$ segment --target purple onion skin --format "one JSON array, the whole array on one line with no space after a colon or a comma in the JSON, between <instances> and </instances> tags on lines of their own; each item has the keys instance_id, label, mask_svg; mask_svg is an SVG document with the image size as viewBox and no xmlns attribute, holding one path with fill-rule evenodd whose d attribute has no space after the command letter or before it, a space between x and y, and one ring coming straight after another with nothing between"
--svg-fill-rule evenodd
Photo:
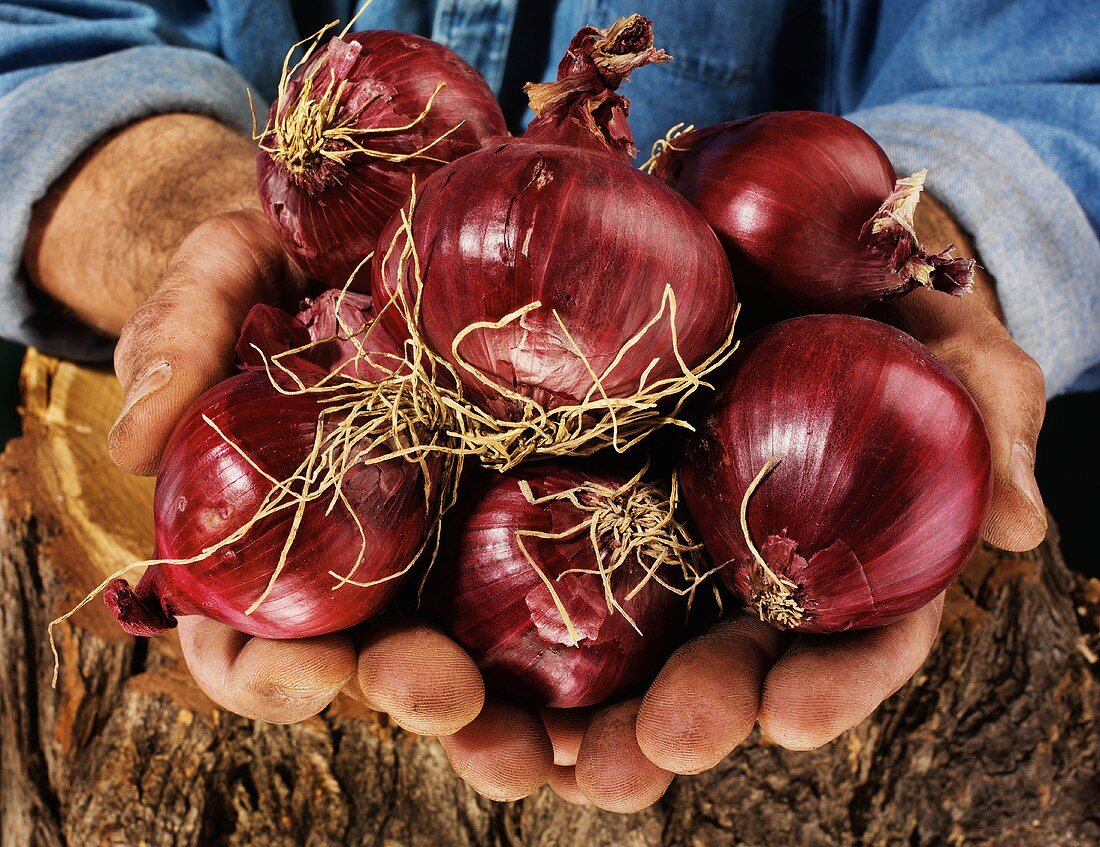
<instances>
[{"instance_id":1,"label":"purple onion skin","mask_svg":"<svg viewBox=\"0 0 1100 847\"><path fill-rule=\"evenodd\" d=\"M751 536L773 571L795 583L807 616L795 629L807 632L832 632L884 625L922 607L944 590L962 568L979 540L992 495L990 445L981 416L962 384L923 346L899 330L868 319L849 316L811 316L785 321L748 339L736 357L735 368L686 451L680 471L684 498L714 563L729 563L718 575L747 605L750 600L750 555L739 525L739 510L748 486L773 455L779 462L751 496L748 517Z\"/></svg>"},{"instance_id":2,"label":"purple onion skin","mask_svg":"<svg viewBox=\"0 0 1100 847\"><path fill-rule=\"evenodd\" d=\"M327 80L331 71L349 83L336 116L340 121L359 112L352 122L356 128L404 126L420 114L439 83L446 83L425 120L405 131L359 136L363 147L397 153L409 153L424 147L457 125L461 126L422 157L395 163L358 153L341 164L328 160L307 178L294 176L263 149L257 152L257 177L262 204L286 251L309 275L332 287L343 287L363 258L374 249L381 229L392 214L407 201L414 176L420 182L442 165L437 159L448 162L479 148L487 139L508 134L505 122L494 94L479 73L448 48L413 34L381 30L360 32L332 39L306 68L317 68L317 80ZM301 87L301 71L288 86L288 102L294 102ZM272 106L268 128L274 119L277 104Z\"/></svg>"},{"instance_id":3,"label":"purple onion skin","mask_svg":"<svg viewBox=\"0 0 1100 847\"><path fill-rule=\"evenodd\" d=\"M347 573L353 567L362 539L350 514L338 506L326 517L327 499L321 498L308 505L287 563L270 594L250 616L244 612L265 590L287 536L293 508L259 522L241 541L195 564L151 566L133 591L119 579L104 593L107 604L127 632L145 636L175 625L175 615L203 615L250 635L281 639L311 636L344 630L373 616L385 607L402 584L400 577L366 589L348 584L334 591L335 580L328 572ZM204 394L181 419L167 445L157 480L154 503L156 558L188 558L227 537L251 517L272 485L201 419L205 414L271 476L283 480L292 474L312 446L319 408L312 395L285 396L277 394L266 374L254 370L227 379ZM398 572L411 560L426 537L430 526L418 467L396 459L371 466L360 465L346 476L343 489L367 535L366 555L354 578L362 583Z\"/></svg>"},{"instance_id":4,"label":"purple onion skin","mask_svg":"<svg viewBox=\"0 0 1100 847\"><path fill-rule=\"evenodd\" d=\"M610 156L564 146L515 140L482 149L436 172L419 190L413 226L423 284L421 331L429 347L455 365L451 342L474 321L495 321L538 300L541 307L500 330L478 330L459 349L462 358L497 383L531 398L547 409L580 402L593 384L591 374L552 314L555 310L596 373L610 365L622 346L659 312L666 282L676 295L678 346L688 365L695 367L720 346L729 333L737 300L729 267L722 248L702 217L676 193L646 174ZM610 397L636 393L640 376L656 356L662 360L648 381L679 375L666 314L625 357L602 386ZM411 273L398 280L398 263L393 260L372 264L374 301L380 308L402 284L411 298L416 290ZM469 396L497 417L508 420L519 414L516 404L460 369ZM381 235L379 254L405 238L398 215Z\"/></svg>"},{"instance_id":5,"label":"purple onion skin","mask_svg":"<svg viewBox=\"0 0 1100 847\"><path fill-rule=\"evenodd\" d=\"M464 523L451 537L434 568L424 599L433 615L474 658L492 688L540 707L569 708L596 705L651 679L682 633L686 611L685 599L651 582L629 602L624 597L642 577L638 567L617 571L612 583L615 596L636 622L644 636L640 636L620 614L609 614L600 578L589 575L565 575L554 584L581 638L574 647L547 588L524 556L517 542L517 530L556 532L578 525L587 515L565 501L532 506L524 497L517 482L526 478L536 496L568 490L589 479L613 486L625 481L556 466L543 466L491 478L463 515ZM573 539L553 541L525 537L524 545L551 581L570 568L592 569L598 565L586 532Z\"/></svg>"},{"instance_id":6,"label":"purple onion skin","mask_svg":"<svg viewBox=\"0 0 1100 847\"><path fill-rule=\"evenodd\" d=\"M910 289L885 270L887 257L866 249L860 242L860 230L892 192L896 178L893 167L879 145L859 127L837 116L812 111L773 112L690 132L673 141L677 149L662 154L655 175L670 183L701 212L726 248L751 320L757 310L786 315L814 312L860 313L873 302Z\"/></svg>"},{"instance_id":7,"label":"purple onion skin","mask_svg":"<svg viewBox=\"0 0 1100 847\"><path fill-rule=\"evenodd\" d=\"M326 370L312 359L308 353L288 355L288 351L300 349L311 342L310 334L303 322L277 306L265 304L257 304L251 308L243 323L236 347L238 366L245 371L252 370L265 371L273 362L272 356L283 354L278 361L310 385L325 376Z\"/></svg>"},{"instance_id":8,"label":"purple onion skin","mask_svg":"<svg viewBox=\"0 0 1100 847\"><path fill-rule=\"evenodd\" d=\"M404 356L403 346L390 335L382 324L374 320L370 295L328 289L313 299L306 300L296 317L274 306L259 304L250 309L237 344L237 356L242 368L266 371L270 367L277 376L280 367L292 369L306 385L314 385L328 374L334 373L368 382L380 381L397 369ZM300 350L292 356L282 355L291 350Z\"/></svg>"},{"instance_id":9,"label":"purple onion skin","mask_svg":"<svg viewBox=\"0 0 1100 847\"><path fill-rule=\"evenodd\" d=\"M403 345L390 334L380 322L375 321L370 296L350 291L344 294L330 289L311 301L298 313L298 320L304 324L309 337L316 345L308 352L311 360L329 372L335 372L369 382L380 381L399 367L405 356Z\"/></svg>"}]
</instances>

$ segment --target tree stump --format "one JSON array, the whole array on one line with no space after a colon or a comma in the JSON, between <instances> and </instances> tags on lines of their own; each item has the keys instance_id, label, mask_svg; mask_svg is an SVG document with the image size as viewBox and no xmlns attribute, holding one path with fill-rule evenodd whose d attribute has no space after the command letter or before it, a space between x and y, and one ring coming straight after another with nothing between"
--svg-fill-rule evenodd
<instances>
[{"instance_id":1,"label":"tree stump","mask_svg":"<svg viewBox=\"0 0 1100 847\"><path fill-rule=\"evenodd\" d=\"M93 603L58 631L62 675L53 690L46 622L74 605L104 574L149 553L152 482L118 473L105 456L105 434L122 400L111 373L62 363L31 351L23 368L24 431L0 459L0 703L0 841L4 847L119 845L130 847L345 845L638 845L944 845L1065 847L1100 844L1100 686L1096 661L1100 584L1071 574L1060 559L1054 537L1026 556L981 548L950 592L938 645L919 675L862 725L819 751L792 754L754 737L708 774L678 780L658 806L637 815L620 816L565 804L545 788L523 802L493 805L457 781L435 741L409 735L349 700L340 699L321 716L292 727L264 725L221 711L193 686L171 635L141 643L122 634L100 603Z\"/></svg>"}]
</instances>

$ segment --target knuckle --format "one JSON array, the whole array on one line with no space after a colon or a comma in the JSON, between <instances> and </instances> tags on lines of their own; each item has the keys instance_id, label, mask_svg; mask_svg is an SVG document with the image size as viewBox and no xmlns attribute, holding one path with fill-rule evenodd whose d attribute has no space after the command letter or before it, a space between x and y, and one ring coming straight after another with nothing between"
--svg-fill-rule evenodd
<instances>
[{"instance_id":1,"label":"knuckle","mask_svg":"<svg viewBox=\"0 0 1100 847\"><path fill-rule=\"evenodd\" d=\"M1045 396L1045 377L1039 364L1015 343L1006 330L999 330L983 335L970 336L945 343L934 351L937 358L951 370L968 388L985 379L986 374L998 373L1012 382L1017 395L1043 403Z\"/></svg>"},{"instance_id":2,"label":"knuckle","mask_svg":"<svg viewBox=\"0 0 1100 847\"><path fill-rule=\"evenodd\" d=\"M257 235L261 234L265 231L259 224L258 213L248 210L238 210L221 213L210 217L197 224L183 244L193 241L218 243L228 246L246 246L256 239Z\"/></svg>"},{"instance_id":3,"label":"knuckle","mask_svg":"<svg viewBox=\"0 0 1100 847\"><path fill-rule=\"evenodd\" d=\"M133 312L120 333L119 344L129 347L142 341L150 334L155 332L169 315L171 310L170 304L165 297L154 294Z\"/></svg>"},{"instance_id":4,"label":"knuckle","mask_svg":"<svg viewBox=\"0 0 1100 847\"><path fill-rule=\"evenodd\" d=\"M964 344L956 342L939 348L934 351L936 358L965 382L965 375L972 371L979 358L973 345L969 343Z\"/></svg>"},{"instance_id":5,"label":"knuckle","mask_svg":"<svg viewBox=\"0 0 1100 847\"><path fill-rule=\"evenodd\" d=\"M287 261L277 236L260 213L253 210L238 210L213 216L197 226L181 247L189 256L192 250L203 255L209 261L215 261L224 272L223 276L240 280L282 281L286 275Z\"/></svg>"},{"instance_id":6,"label":"knuckle","mask_svg":"<svg viewBox=\"0 0 1100 847\"><path fill-rule=\"evenodd\" d=\"M293 692L280 686L274 679L260 679L250 681L228 698L240 709L227 707L240 714L273 723L283 724L300 722L320 712L335 697L336 691Z\"/></svg>"},{"instance_id":7,"label":"knuckle","mask_svg":"<svg viewBox=\"0 0 1100 847\"><path fill-rule=\"evenodd\" d=\"M934 350L936 357L958 375L969 374L1003 361L1005 354L1016 347L1004 327L998 324L987 333L982 334L972 333L962 337L955 337L940 344Z\"/></svg>"},{"instance_id":8,"label":"knuckle","mask_svg":"<svg viewBox=\"0 0 1100 847\"><path fill-rule=\"evenodd\" d=\"M171 259L156 286L156 293L180 301L209 300L215 308L207 310L207 314L234 314L258 301L282 303L289 300L299 287L297 279L275 233L260 213L254 210L239 210L215 215L198 224L182 242Z\"/></svg>"},{"instance_id":9,"label":"knuckle","mask_svg":"<svg viewBox=\"0 0 1100 847\"><path fill-rule=\"evenodd\" d=\"M1033 358L1020 348L1015 347L1016 365L1021 386L1024 392L1042 401L1046 393L1046 383L1045 376L1040 366Z\"/></svg>"},{"instance_id":10,"label":"knuckle","mask_svg":"<svg viewBox=\"0 0 1100 847\"><path fill-rule=\"evenodd\" d=\"M135 370L140 370L145 363L155 356L164 356L157 348L163 345L164 339L163 329L171 314L171 306L167 299L154 294L133 312L122 328L114 353L114 366L119 379L124 382Z\"/></svg>"}]
</instances>

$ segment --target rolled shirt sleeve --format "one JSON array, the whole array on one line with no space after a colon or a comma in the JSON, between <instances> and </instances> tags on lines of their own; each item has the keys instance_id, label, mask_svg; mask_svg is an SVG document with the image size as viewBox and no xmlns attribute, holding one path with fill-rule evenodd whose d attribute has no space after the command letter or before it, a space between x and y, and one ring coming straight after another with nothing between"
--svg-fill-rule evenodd
<instances>
[{"instance_id":1,"label":"rolled shirt sleeve","mask_svg":"<svg viewBox=\"0 0 1100 847\"><path fill-rule=\"evenodd\" d=\"M830 23L836 39L834 107L864 128L882 145L900 172L928 167L927 185L973 237L981 260L994 278L1007 323L1018 343L1042 365L1050 395L1100 387L1100 145L1100 88L1095 82L1100 60L1100 5L1024 0L924 0L918 3L886 3L879 0L854 0L838 8Z\"/></svg>"},{"instance_id":2,"label":"rolled shirt sleeve","mask_svg":"<svg viewBox=\"0 0 1100 847\"><path fill-rule=\"evenodd\" d=\"M981 261L994 278L1006 321L1018 344L1037 360L1046 375L1048 395L1100 387L1090 370L1100 359L1100 243L1084 209L1069 186L1020 133L1004 123L977 111L923 104L895 104L858 111L848 116L881 144L900 174L928 168L926 188L946 204L960 225L973 236Z\"/></svg>"},{"instance_id":3,"label":"rolled shirt sleeve","mask_svg":"<svg viewBox=\"0 0 1100 847\"><path fill-rule=\"evenodd\" d=\"M89 147L106 135L143 117L174 112L203 113L244 131L252 125L245 80L229 63L204 51L177 46L143 45L72 63L61 64L22 79L0 99L0 185L4 186L6 201L0 208L0 336L75 360L101 360L110 357L113 341L67 317L56 304L48 302L29 284L21 264L33 206Z\"/></svg>"}]
</instances>

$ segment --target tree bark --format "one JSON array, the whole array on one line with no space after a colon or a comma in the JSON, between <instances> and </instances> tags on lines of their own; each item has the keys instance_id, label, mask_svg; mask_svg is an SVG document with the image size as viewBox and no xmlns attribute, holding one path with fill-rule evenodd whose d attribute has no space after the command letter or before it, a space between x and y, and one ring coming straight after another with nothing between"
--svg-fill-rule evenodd
<instances>
[{"instance_id":1,"label":"tree bark","mask_svg":"<svg viewBox=\"0 0 1100 847\"><path fill-rule=\"evenodd\" d=\"M192 685L171 635L139 643L122 634L98 601L57 631L61 662L59 685L53 690L46 623L78 602L105 574L148 553L152 484L115 471L105 455L105 434L121 401L111 374L58 362L31 351L24 368L24 432L0 458L0 843L5 847L305 845L547 845L693 845L876 845L1064 847L1100 844L1100 685L1096 660L1100 622L1100 583L1071 574L1061 560L1053 534L1036 552L1018 555L982 547L949 594L940 639L920 675L861 725L821 750L793 754L755 737L706 775L678 779L660 804L638 815L620 816L565 804L546 789L519 803L493 805L456 780L436 742L409 735L348 699L340 699L320 717L289 727L260 724L221 711Z\"/></svg>"}]
</instances>

